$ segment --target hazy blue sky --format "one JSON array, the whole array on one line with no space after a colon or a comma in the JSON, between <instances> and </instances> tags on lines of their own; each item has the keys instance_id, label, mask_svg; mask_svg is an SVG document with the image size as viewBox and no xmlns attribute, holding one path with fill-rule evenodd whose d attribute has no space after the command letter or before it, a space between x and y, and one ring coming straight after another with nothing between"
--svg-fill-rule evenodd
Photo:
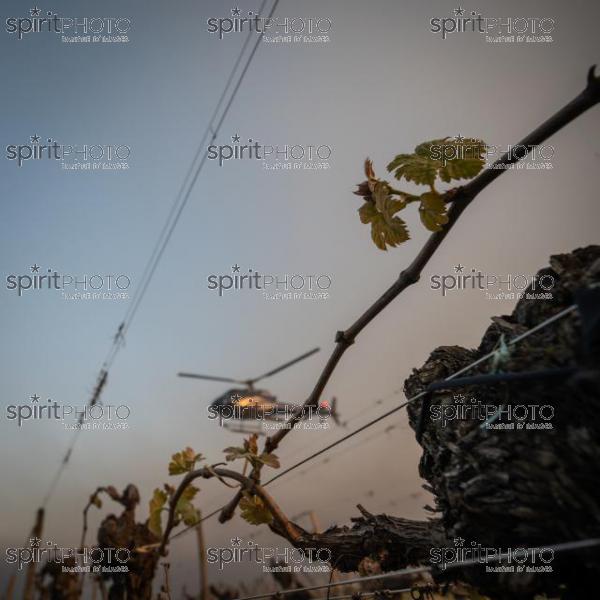
<instances>
[{"instance_id":1,"label":"hazy blue sky","mask_svg":"<svg viewBox=\"0 0 600 600\"><path fill-rule=\"evenodd\" d=\"M240 439L206 419L206 404L227 389L223 384L177 379L180 369L242 378L261 373L319 344L321 353L264 384L283 401L300 402L308 395L332 347L335 331L345 328L386 288L413 257L427 236L414 209L405 211L413 239L387 254L376 249L356 212L361 202L352 192L368 154L382 176L388 160L425 140L451 135L476 136L498 146L514 143L582 90L588 66L598 61L599 4L588 0L464 4L485 16L552 17L556 23L552 43L490 44L477 34L453 34L446 41L430 30L429 19L450 17L457 3L380 0L281 0L276 14L283 17L328 17L333 23L329 44L261 44L217 141L224 145L235 134L267 144L330 145L329 171L265 171L259 161L232 161L222 167L208 160L110 374L102 401L131 406L128 432L83 432L48 510L45 537L65 546L79 543L81 511L91 491L101 484L138 484L143 500L139 513L143 519L152 489L166 481L169 454L189 444L216 463L223 448ZM47 290L18 295L4 284L10 274L29 274L31 264L69 274L127 274L133 292L245 37L231 33L222 40L207 31L206 19L231 16L230 8L256 11L259 1L130 1L44 0L38 8L65 16L131 17L129 44L68 44L52 33L29 34L19 41L2 26L0 45L2 59L0 187L3 199L0 222L2 434L2 547L24 544L37 508L72 436L55 423L27 422L20 429L5 417L7 405L28 403L32 393L74 406L86 403L113 336L128 306L126 301L73 301ZM598 241L599 204L594 176L600 165L600 118L596 107L549 141L555 148L552 171L523 170L504 174L471 206L423 274L423 278L373 322L344 357L326 389L325 397L338 396L342 416L350 417L400 386L437 345L477 345L491 315L510 313L515 302L496 302L475 291L442 296L428 287L431 275L451 273L457 262L490 273L533 273L546 264L549 255ZM354 440L330 462L274 484L273 493L288 515L313 508L323 523L347 523L357 504L411 518L424 517L417 466L419 451L403 414ZM221 298L205 284L209 274L229 274L234 264L271 274L327 274L333 279L327 301L269 301L254 293L230 293ZM129 145L129 170L121 172L66 172L53 160L28 161L20 168L6 157L5 146L24 144L34 135L68 144ZM328 432L293 433L278 452L285 466L343 434L334 428ZM175 542L171 551L174 580L196 590L193 535ZM237 517L225 527L212 520L205 530L209 545L225 545L235 533L245 538L252 528ZM199 501L206 513L230 498L231 491L214 482L203 482ZM2 2L2 20L28 16L30 7L16 0ZM351 423L353 428L402 399L398 394ZM92 531L111 506L92 516ZM384 436L385 427L394 422L402 427ZM382 436L358 445L378 430Z\"/></svg>"}]
</instances>

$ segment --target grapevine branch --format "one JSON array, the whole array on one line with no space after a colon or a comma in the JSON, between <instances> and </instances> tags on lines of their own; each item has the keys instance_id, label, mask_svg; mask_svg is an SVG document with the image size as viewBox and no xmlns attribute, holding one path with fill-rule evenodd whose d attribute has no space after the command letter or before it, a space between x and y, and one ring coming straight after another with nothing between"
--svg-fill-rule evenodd
<instances>
[{"instance_id":1,"label":"grapevine branch","mask_svg":"<svg viewBox=\"0 0 600 600\"><path fill-rule=\"evenodd\" d=\"M200 478L209 479L216 476L219 480L230 479L236 481L241 485L241 489L259 497L269 510L277 527L290 541L297 541L303 532L289 520L271 496L255 481L235 471L214 466L207 466L187 473L180 483L170 501L167 523L159 549L159 554L165 555L170 534L176 523L176 507L182 495L188 486L196 479Z\"/></svg>"},{"instance_id":2,"label":"grapevine branch","mask_svg":"<svg viewBox=\"0 0 600 600\"><path fill-rule=\"evenodd\" d=\"M264 451L270 453L277 449L283 439L300 419L305 409L309 407L317 407L323 391L342 357L365 327L407 288L419 281L421 273L467 207L477 196L483 190L513 164L525 157L507 152L490 167L463 186L446 191L443 195L445 202L452 204L448 212L448 223L439 231L432 233L417 255L407 268L402 271L397 279L348 329L337 332L335 338L336 345L310 395L302 406L296 409L288 421L287 426L265 440ZM588 70L587 84L582 92L523 139L518 145L531 149L543 142L600 101L600 77L595 76L595 65ZM239 490L234 498L223 508L218 520L222 523L231 519L242 496ZM259 481L261 466L257 465L252 470L249 477L254 481Z\"/></svg>"}]
</instances>

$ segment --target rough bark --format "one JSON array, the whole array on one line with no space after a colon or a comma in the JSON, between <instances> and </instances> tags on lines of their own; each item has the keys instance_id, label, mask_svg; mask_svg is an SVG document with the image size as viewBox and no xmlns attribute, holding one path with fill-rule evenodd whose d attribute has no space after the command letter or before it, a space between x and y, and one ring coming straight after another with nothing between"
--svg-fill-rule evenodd
<instances>
[{"instance_id":1,"label":"rough bark","mask_svg":"<svg viewBox=\"0 0 600 600\"><path fill-rule=\"evenodd\" d=\"M553 405L555 413L551 430L527 429L505 431L481 429L479 420L451 420L445 426L425 415L422 439L423 453L420 463L420 475L429 482L435 497L435 506L449 538L460 537L493 548L538 546L600 536L600 389L597 370L600 355L593 337L587 336L592 345L583 351L580 318L575 314L552 324L513 346L508 360L501 368L507 372L534 371L567 366L582 367L582 371L567 379L550 383L546 380L442 390L432 393L431 405L449 406L456 402L457 391L477 404L494 405ZM577 290L594 287L600 280L600 246L590 246L567 254L551 256L549 268L541 270L538 275L550 274L557 281L552 300L520 299L512 315L494 318L477 350L469 350L459 347L442 347L435 350L422 368L413 372L405 385L407 396L413 395L496 348L503 333L508 340L572 304ZM494 578L472 569L467 572L468 577L485 589L507 597L526 596L533 590L554 590L559 582L574 590L585 589L600 562L597 557L580 563L581 554L564 555L554 564L556 574L528 578L521 575ZM407 407L411 426L417 428L421 411L427 405L417 402ZM490 372L489 361L474 369L470 374Z\"/></svg>"},{"instance_id":2,"label":"rough bark","mask_svg":"<svg viewBox=\"0 0 600 600\"><path fill-rule=\"evenodd\" d=\"M439 520L421 522L384 515L373 515L360 507L363 516L352 519L353 523L351 527L332 527L321 533L310 533L303 530L300 538L295 541L290 540L297 548L318 548L331 550L331 565L342 572L357 571L366 572L374 569L378 572L399 569L409 564L418 564L428 560L430 547L434 545L444 545L445 536ZM283 534L275 525L271 527L276 533Z\"/></svg>"}]
</instances>

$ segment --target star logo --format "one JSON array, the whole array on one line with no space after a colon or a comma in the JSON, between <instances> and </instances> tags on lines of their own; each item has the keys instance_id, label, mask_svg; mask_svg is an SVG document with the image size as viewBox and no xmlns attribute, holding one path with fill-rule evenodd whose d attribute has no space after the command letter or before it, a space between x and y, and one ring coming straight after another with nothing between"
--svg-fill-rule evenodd
<instances>
[{"instance_id":1,"label":"star logo","mask_svg":"<svg viewBox=\"0 0 600 600\"><path fill-rule=\"evenodd\" d=\"M38 403L40 398L37 394L34 394L34 395L30 397L30 399L32 402L33 403Z\"/></svg>"},{"instance_id":2,"label":"star logo","mask_svg":"<svg viewBox=\"0 0 600 600\"><path fill-rule=\"evenodd\" d=\"M31 143L38 144L40 140L40 137L36 135L32 136L30 136Z\"/></svg>"},{"instance_id":3,"label":"star logo","mask_svg":"<svg viewBox=\"0 0 600 600\"><path fill-rule=\"evenodd\" d=\"M457 16L461 16L464 14L465 10L461 7L459 6L458 8L454 9L454 15Z\"/></svg>"},{"instance_id":4,"label":"star logo","mask_svg":"<svg viewBox=\"0 0 600 600\"><path fill-rule=\"evenodd\" d=\"M239 264L238 266L237 263L233 266L232 267L232 272L236 273L240 271L240 269Z\"/></svg>"},{"instance_id":5,"label":"star logo","mask_svg":"<svg viewBox=\"0 0 600 600\"><path fill-rule=\"evenodd\" d=\"M41 11L37 6L30 10L30 15L33 16L39 16Z\"/></svg>"},{"instance_id":6,"label":"star logo","mask_svg":"<svg viewBox=\"0 0 600 600\"><path fill-rule=\"evenodd\" d=\"M463 142L465 138L464 139L461 135L457 135L456 137L455 135L455 140L457 143L461 143Z\"/></svg>"},{"instance_id":7,"label":"star logo","mask_svg":"<svg viewBox=\"0 0 600 600\"><path fill-rule=\"evenodd\" d=\"M232 142L236 143L240 141L240 136L236 134L237 135L231 136Z\"/></svg>"},{"instance_id":8,"label":"star logo","mask_svg":"<svg viewBox=\"0 0 600 600\"><path fill-rule=\"evenodd\" d=\"M30 267L32 273L36 273L39 272L39 268L41 268L36 264L34 264L34 265Z\"/></svg>"},{"instance_id":9,"label":"star logo","mask_svg":"<svg viewBox=\"0 0 600 600\"><path fill-rule=\"evenodd\" d=\"M242 539L236 536L235 538L231 538L231 542L232 546L240 546Z\"/></svg>"},{"instance_id":10,"label":"star logo","mask_svg":"<svg viewBox=\"0 0 600 600\"><path fill-rule=\"evenodd\" d=\"M32 537L34 538L30 538L29 543L30 541L30 546L35 547L39 547L41 540L41 539L37 537Z\"/></svg>"},{"instance_id":11,"label":"star logo","mask_svg":"<svg viewBox=\"0 0 600 600\"><path fill-rule=\"evenodd\" d=\"M236 8L232 9L231 8L231 12L232 16L240 16L241 11L240 10L237 6Z\"/></svg>"},{"instance_id":12,"label":"star logo","mask_svg":"<svg viewBox=\"0 0 600 600\"><path fill-rule=\"evenodd\" d=\"M453 541L455 546L463 546L465 540L463 538L459 537L453 539Z\"/></svg>"},{"instance_id":13,"label":"star logo","mask_svg":"<svg viewBox=\"0 0 600 600\"><path fill-rule=\"evenodd\" d=\"M454 267L455 273L462 273L464 268L464 266L459 263L459 264Z\"/></svg>"}]
</instances>

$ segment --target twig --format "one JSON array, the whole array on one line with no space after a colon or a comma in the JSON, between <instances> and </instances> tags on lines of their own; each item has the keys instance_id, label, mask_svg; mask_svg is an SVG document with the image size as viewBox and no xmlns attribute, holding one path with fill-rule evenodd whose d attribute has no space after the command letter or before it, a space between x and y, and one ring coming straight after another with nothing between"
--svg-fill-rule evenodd
<instances>
[{"instance_id":1,"label":"twig","mask_svg":"<svg viewBox=\"0 0 600 600\"><path fill-rule=\"evenodd\" d=\"M87 515L90 507L95 504L95 502L98 497L100 493L106 491L106 487L98 487L90 497L86 505L83 510L83 527L81 539L80 544L80 549L83 550L85 542L85 539L88 528Z\"/></svg>"},{"instance_id":2,"label":"twig","mask_svg":"<svg viewBox=\"0 0 600 600\"><path fill-rule=\"evenodd\" d=\"M336 345L320 376L312 392L303 405L296 410L287 422L285 427L265 440L264 452L273 452L298 421L306 408L317 406L322 393L344 353L354 342L363 329L409 286L417 283L424 268L456 223L463 212L481 191L508 169L504 168L517 162L525 157L507 152L491 166L465 185L448 191L444 195L446 201L452 203L448 213L448 222L441 231L432 233L418 254L406 269L401 272L397 280L346 330L337 332L335 338ZM600 78L595 76L595 65L588 70L587 85L581 93L522 140L518 145L526 147L530 150L544 141L600 101ZM239 491L228 505L223 508L218 520L222 523L231 519L242 495ZM250 478L259 482L261 468L259 464L250 472Z\"/></svg>"},{"instance_id":3,"label":"twig","mask_svg":"<svg viewBox=\"0 0 600 600\"><path fill-rule=\"evenodd\" d=\"M163 588L164 593L166 594L167 600L171 600L170 590L169 579L169 572L170 564L168 563L163 563L163 565L165 581Z\"/></svg>"}]
</instances>

